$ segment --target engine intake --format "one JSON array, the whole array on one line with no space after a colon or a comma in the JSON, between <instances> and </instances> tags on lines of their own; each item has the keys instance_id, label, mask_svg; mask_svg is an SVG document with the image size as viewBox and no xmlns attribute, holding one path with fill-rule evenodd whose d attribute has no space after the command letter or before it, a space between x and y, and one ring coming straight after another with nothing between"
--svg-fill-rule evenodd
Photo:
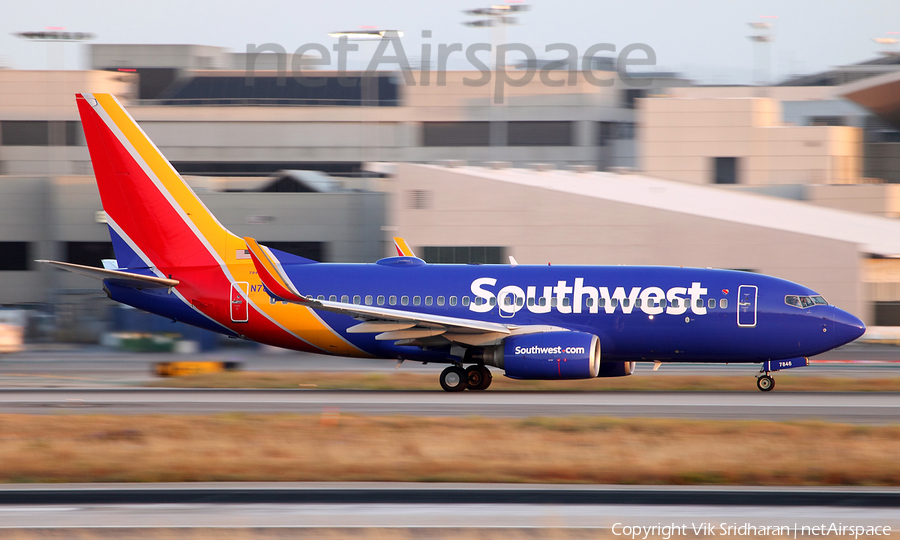
<instances>
[{"instance_id":1,"label":"engine intake","mask_svg":"<svg viewBox=\"0 0 900 540\"><path fill-rule=\"evenodd\" d=\"M600 371L600 360L601 352L599 339L596 335L579 332L546 332L507 337L501 345L487 348L474 355L475 359L504 370L507 377L518 379L558 380L569 379L584 379L597 377Z\"/></svg>"}]
</instances>

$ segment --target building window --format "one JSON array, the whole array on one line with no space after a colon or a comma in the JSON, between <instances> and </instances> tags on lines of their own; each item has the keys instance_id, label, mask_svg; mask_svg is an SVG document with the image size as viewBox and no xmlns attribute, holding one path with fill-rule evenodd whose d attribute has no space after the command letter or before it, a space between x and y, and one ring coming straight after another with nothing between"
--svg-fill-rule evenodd
<instances>
[{"instance_id":1,"label":"building window","mask_svg":"<svg viewBox=\"0 0 900 540\"><path fill-rule=\"evenodd\" d=\"M0 126L0 144L7 146L81 146L85 144L82 128L80 122L74 121L1 121Z\"/></svg>"},{"instance_id":2,"label":"building window","mask_svg":"<svg viewBox=\"0 0 900 540\"><path fill-rule=\"evenodd\" d=\"M629 109L636 109L636 100L642 98L646 97L647 93L646 89L625 89L622 94L622 107Z\"/></svg>"},{"instance_id":3,"label":"building window","mask_svg":"<svg viewBox=\"0 0 900 540\"><path fill-rule=\"evenodd\" d=\"M271 241L260 241L258 242L270 248L301 257L319 262L324 262L326 253L326 242L313 242Z\"/></svg>"},{"instance_id":4,"label":"building window","mask_svg":"<svg viewBox=\"0 0 900 540\"><path fill-rule=\"evenodd\" d=\"M0 271L25 271L29 270L29 242L0 242Z\"/></svg>"},{"instance_id":5,"label":"building window","mask_svg":"<svg viewBox=\"0 0 900 540\"><path fill-rule=\"evenodd\" d=\"M406 190L406 205L407 209L418 210L428 209L432 207L433 192L429 190Z\"/></svg>"},{"instance_id":6,"label":"building window","mask_svg":"<svg viewBox=\"0 0 900 540\"><path fill-rule=\"evenodd\" d=\"M880 301L876 301L874 304L874 324L877 326L900 326L900 302Z\"/></svg>"},{"instance_id":7,"label":"building window","mask_svg":"<svg viewBox=\"0 0 900 540\"><path fill-rule=\"evenodd\" d=\"M560 121L517 121L508 123L507 142L508 146L572 146L574 142L573 132L574 122Z\"/></svg>"},{"instance_id":8,"label":"building window","mask_svg":"<svg viewBox=\"0 0 900 540\"><path fill-rule=\"evenodd\" d=\"M635 124L626 122L599 122L598 138L597 142L598 146L609 146L614 140L631 140L635 138Z\"/></svg>"},{"instance_id":9,"label":"building window","mask_svg":"<svg viewBox=\"0 0 900 540\"><path fill-rule=\"evenodd\" d=\"M737 164L738 158L734 157L713 157L713 170L714 174L713 183L718 184L738 184L737 169Z\"/></svg>"},{"instance_id":10,"label":"building window","mask_svg":"<svg viewBox=\"0 0 900 540\"><path fill-rule=\"evenodd\" d=\"M498 246L425 246L422 250L424 260L430 263L441 264L503 264L506 247Z\"/></svg>"},{"instance_id":11,"label":"building window","mask_svg":"<svg viewBox=\"0 0 900 540\"><path fill-rule=\"evenodd\" d=\"M490 146L490 122L424 122L422 126L422 146L430 147L463 146Z\"/></svg>"},{"instance_id":12,"label":"building window","mask_svg":"<svg viewBox=\"0 0 900 540\"><path fill-rule=\"evenodd\" d=\"M103 259L115 259L115 254L111 242L65 242L65 261L70 263L82 265L86 266L101 267Z\"/></svg>"}]
</instances>

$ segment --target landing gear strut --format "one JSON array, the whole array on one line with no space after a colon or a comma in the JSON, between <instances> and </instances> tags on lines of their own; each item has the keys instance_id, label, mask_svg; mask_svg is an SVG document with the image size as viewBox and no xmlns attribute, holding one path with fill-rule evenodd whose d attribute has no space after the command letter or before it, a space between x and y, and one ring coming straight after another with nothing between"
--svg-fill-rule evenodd
<instances>
[{"instance_id":1,"label":"landing gear strut","mask_svg":"<svg viewBox=\"0 0 900 540\"><path fill-rule=\"evenodd\" d=\"M448 392L460 392L465 390L468 386L468 379L466 371L460 367L454 365L446 368L440 375L440 384L443 389Z\"/></svg>"},{"instance_id":2,"label":"landing gear strut","mask_svg":"<svg viewBox=\"0 0 900 540\"><path fill-rule=\"evenodd\" d=\"M760 391L768 392L772 390L775 386L775 382L773 378L766 371L765 374L757 376L757 386Z\"/></svg>"},{"instance_id":3,"label":"landing gear strut","mask_svg":"<svg viewBox=\"0 0 900 540\"><path fill-rule=\"evenodd\" d=\"M480 391L488 388L492 381L492 376L489 370L484 365L473 365L466 369L468 388L470 390Z\"/></svg>"}]
</instances>

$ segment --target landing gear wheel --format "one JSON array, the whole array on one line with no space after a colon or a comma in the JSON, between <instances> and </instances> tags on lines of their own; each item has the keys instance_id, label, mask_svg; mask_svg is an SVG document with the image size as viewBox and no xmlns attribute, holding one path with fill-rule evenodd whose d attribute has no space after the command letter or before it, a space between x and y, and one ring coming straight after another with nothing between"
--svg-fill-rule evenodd
<instances>
[{"instance_id":1,"label":"landing gear wheel","mask_svg":"<svg viewBox=\"0 0 900 540\"><path fill-rule=\"evenodd\" d=\"M448 367L441 373L440 380L441 387L448 392L460 392L465 390L468 387L466 371L459 367L455 366Z\"/></svg>"},{"instance_id":2,"label":"landing gear wheel","mask_svg":"<svg viewBox=\"0 0 900 540\"><path fill-rule=\"evenodd\" d=\"M467 368L466 371L469 390L479 391L487 389L490 385L492 381L492 376L490 372L486 367L479 365L474 365Z\"/></svg>"},{"instance_id":3,"label":"landing gear wheel","mask_svg":"<svg viewBox=\"0 0 900 540\"><path fill-rule=\"evenodd\" d=\"M757 386L759 390L765 392L770 391L774 388L775 384L774 380L771 376L767 375L763 375L757 378Z\"/></svg>"}]
</instances>

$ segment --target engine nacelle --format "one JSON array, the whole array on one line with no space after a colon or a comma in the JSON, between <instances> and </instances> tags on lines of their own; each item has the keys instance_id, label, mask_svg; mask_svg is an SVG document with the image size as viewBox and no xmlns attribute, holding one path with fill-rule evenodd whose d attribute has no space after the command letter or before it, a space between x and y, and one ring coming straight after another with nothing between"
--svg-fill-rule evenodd
<instances>
[{"instance_id":1,"label":"engine nacelle","mask_svg":"<svg viewBox=\"0 0 900 540\"><path fill-rule=\"evenodd\" d=\"M609 361L605 362L601 362L598 377L617 377L628 376L632 374L635 366L635 362Z\"/></svg>"},{"instance_id":2,"label":"engine nacelle","mask_svg":"<svg viewBox=\"0 0 900 540\"><path fill-rule=\"evenodd\" d=\"M596 335L579 332L566 332L560 331L512 336L505 339L502 345L485 349L478 357L487 364L503 369L508 377L518 379L559 380L566 379L584 379L597 377L600 369L600 341Z\"/></svg>"}]
</instances>

